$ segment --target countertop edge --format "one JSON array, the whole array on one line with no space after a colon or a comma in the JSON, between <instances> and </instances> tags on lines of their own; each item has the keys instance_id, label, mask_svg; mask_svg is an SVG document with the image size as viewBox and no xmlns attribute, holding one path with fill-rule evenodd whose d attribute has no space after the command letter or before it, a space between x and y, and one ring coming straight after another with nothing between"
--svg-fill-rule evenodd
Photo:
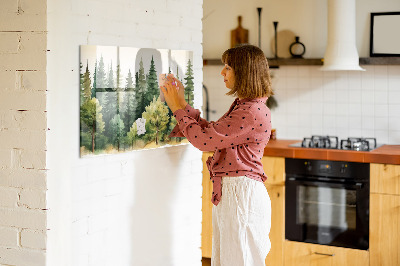
<instances>
[{"instance_id":1,"label":"countertop edge","mask_svg":"<svg viewBox=\"0 0 400 266\"><path fill-rule=\"evenodd\" d=\"M383 145L376 149L369 152L363 151L339 150L335 150L311 148L306 149L298 147L290 147L289 145L302 141L300 140L270 140L265 149L264 150L264 156L282 157L289 158L309 159L324 160L343 161L356 162L390 164L400 164L400 145Z\"/></svg>"}]
</instances>

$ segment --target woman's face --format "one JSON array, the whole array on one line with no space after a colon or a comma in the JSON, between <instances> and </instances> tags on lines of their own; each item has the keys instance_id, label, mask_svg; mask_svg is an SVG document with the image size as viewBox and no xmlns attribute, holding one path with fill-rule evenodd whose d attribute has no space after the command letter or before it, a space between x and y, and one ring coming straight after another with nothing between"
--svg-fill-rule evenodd
<instances>
[{"instance_id":1,"label":"woman's face","mask_svg":"<svg viewBox=\"0 0 400 266\"><path fill-rule=\"evenodd\" d=\"M221 75L223 76L225 85L227 88L232 89L234 88L235 81L235 77L233 69L228 65L226 63L223 69L222 68Z\"/></svg>"}]
</instances>

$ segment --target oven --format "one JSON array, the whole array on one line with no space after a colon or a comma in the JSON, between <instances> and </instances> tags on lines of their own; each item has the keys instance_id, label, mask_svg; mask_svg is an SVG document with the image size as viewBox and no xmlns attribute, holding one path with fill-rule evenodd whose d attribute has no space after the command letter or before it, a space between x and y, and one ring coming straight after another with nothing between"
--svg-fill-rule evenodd
<instances>
[{"instance_id":1,"label":"oven","mask_svg":"<svg viewBox=\"0 0 400 266\"><path fill-rule=\"evenodd\" d=\"M300 159L287 158L285 162L286 175L285 222L285 236L287 240L367 250L369 246L369 164L364 163Z\"/></svg>"}]
</instances>

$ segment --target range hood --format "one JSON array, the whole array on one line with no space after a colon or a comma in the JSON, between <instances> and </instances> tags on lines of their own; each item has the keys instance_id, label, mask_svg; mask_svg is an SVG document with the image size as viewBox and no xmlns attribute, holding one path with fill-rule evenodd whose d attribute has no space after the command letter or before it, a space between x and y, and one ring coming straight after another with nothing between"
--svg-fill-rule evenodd
<instances>
[{"instance_id":1,"label":"range hood","mask_svg":"<svg viewBox=\"0 0 400 266\"><path fill-rule=\"evenodd\" d=\"M356 46L356 21L355 17L356 13L355 6L356 8L355 0L328 0L328 40L327 47L325 52L323 65L319 70L326 71L334 71L347 70L366 71L359 66L359 57Z\"/></svg>"}]
</instances>

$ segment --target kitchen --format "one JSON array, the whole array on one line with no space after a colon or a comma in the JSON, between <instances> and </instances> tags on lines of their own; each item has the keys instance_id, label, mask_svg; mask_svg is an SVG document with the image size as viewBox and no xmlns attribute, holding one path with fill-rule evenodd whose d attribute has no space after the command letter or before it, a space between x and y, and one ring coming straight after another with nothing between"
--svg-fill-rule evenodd
<instances>
[{"instance_id":1,"label":"kitchen","mask_svg":"<svg viewBox=\"0 0 400 266\"><path fill-rule=\"evenodd\" d=\"M383 241L376 233L377 228L382 231L382 226L379 221L370 219L370 252L351 253L344 255L349 249L345 249L340 252L329 250L308 250L308 248L332 248L324 245L308 246L296 246L297 242L285 240L285 227L284 223L285 211L285 165L286 158L302 158L307 163L331 167L320 162L329 161L363 162L371 167L368 178L370 179L370 215L382 215L382 201L394 203L389 209L394 210L399 203L399 186L400 130L400 68L397 57L385 64L363 63L359 64L367 71L320 71L321 65L281 65L277 68L271 68L273 87L278 106L272 110L272 124L276 131L277 140L269 143L264 154L264 168L270 179L265 183L272 196L273 214L280 217L275 223L277 230L272 229L270 237L277 240L276 249L272 249L266 260L267 265L293 265L299 259L294 254L298 253L305 257L313 253L315 257L302 265L335 265L343 260L332 261L331 258L352 257L363 265L398 265L398 244L390 243L377 252L386 254L386 261L377 255L376 241ZM323 58L327 44L328 10L328 1L286 1L279 3L256 1L252 3L204 1L203 38L205 66L203 70L204 82L209 95L209 120L217 120L228 108L232 100L225 96L225 89L219 74L222 65L213 65L230 43L230 31L237 26L237 16L242 16L242 26L249 30L249 43L257 45L259 41L257 8L261 7L261 47L270 62L274 63L274 32L273 21L278 21L278 39L285 43L287 49L294 39L287 40L288 36L300 36L300 41L307 47L303 58ZM356 22L355 38L360 61L370 57L370 12L400 11L399 1L356 1L355 18ZM206 250L211 239L204 232L210 224L203 218L203 258L210 257ZM393 227L387 226L388 230L394 234L399 230L395 223L399 221L398 212L392 218ZM291 56L283 45L278 45L278 56L287 58ZM308 147L311 141L315 148L307 149L288 145L301 146L301 141ZM357 265L346 258L343 265ZM324 264L315 264L315 259L324 260ZM205 200L203 199L203 214L207 209ZM372 139L354 141L353 137L357 139L363 137ZM209 187L203 182L205 196ZM342 151L341 147L346 150L352 148L359 151ZM371 151L362 151L362 147ZM333 150L336 145L340 150ZM394 182L387 185L388 180Z\"/></svg>"}]
</instances>

